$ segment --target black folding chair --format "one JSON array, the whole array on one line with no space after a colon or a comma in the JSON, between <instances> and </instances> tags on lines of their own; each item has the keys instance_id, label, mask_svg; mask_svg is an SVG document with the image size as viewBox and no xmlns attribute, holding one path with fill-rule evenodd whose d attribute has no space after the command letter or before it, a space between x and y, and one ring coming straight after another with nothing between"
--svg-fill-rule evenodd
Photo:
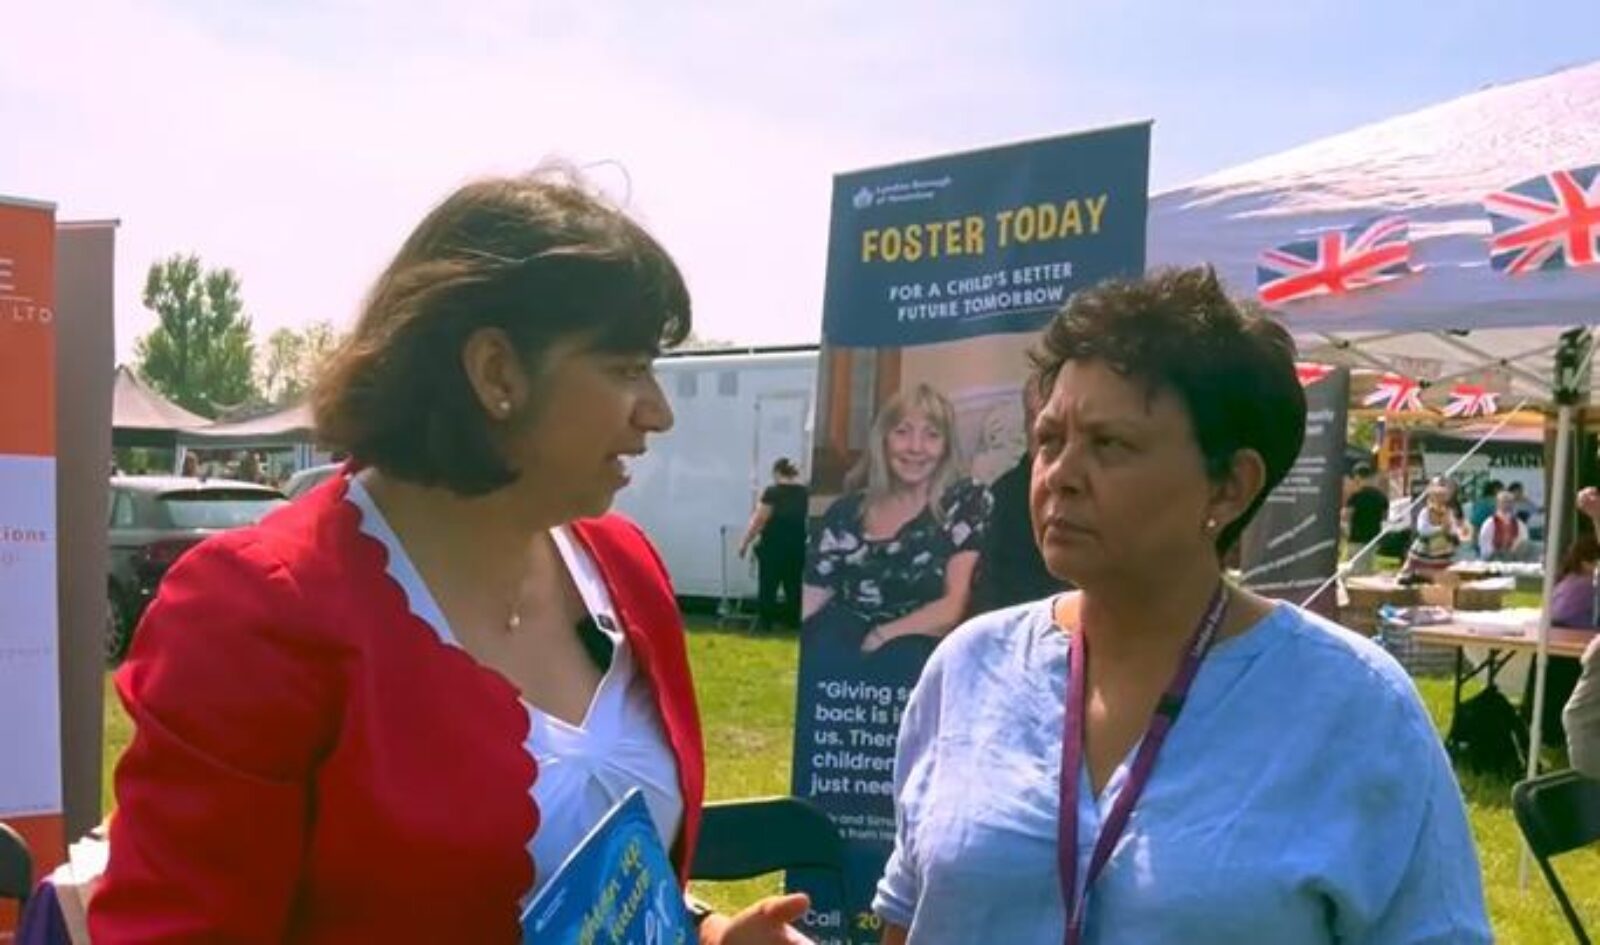
<instances>
[{"instance_id":1,"label":"black folding chair","mask_svg":"<svg viewBox=\"0 0 1600 945\"><path fill-rule=\"evenodd\" d=\"M813 870L830 874L837 881L840 906L845 902L845 847L838 830L827 814L808 802L792 796L709 803L704 808L701 829L691 870L691 879L713 881L746 879L778 871Z\"/></svg>"},{"instance_id":2,"label":"black folding chair","mask_svg":"<svg viewBox=\"0 0 1600 945\"><path fill-rule=\"evenodd\" d=\"M1587 778L1571 770L1562 770L1514 785L1512 796L1514 813L1521 831L1579 944L1590 945L1591 941L1582 924L1549 859L1600 841L1600 781Z\"/></svg>"},{"instance_id":3,"label":"black folding chair","mask_svg":"<svg viewBox=\"0 0 1600 945\"><path fill-rule=\"evenodd\" d=\"M10 899L22 904L26 903L32 888L32 860L28 847L16 831L4 823L0 823L0 899Z\"/></svg>"}]
</instances>

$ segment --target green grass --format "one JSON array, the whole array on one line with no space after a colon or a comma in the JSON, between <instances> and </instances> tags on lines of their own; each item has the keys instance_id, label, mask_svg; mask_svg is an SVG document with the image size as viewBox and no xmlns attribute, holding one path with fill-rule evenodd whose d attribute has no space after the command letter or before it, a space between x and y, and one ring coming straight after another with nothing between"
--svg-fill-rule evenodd
<instances>
[{"instance_id":1,"label":"green grass","mask_svg":"<svg viewBox=\"0 0 1600 945\"><path fill-rule=\"evenodd\" d=\"M1543 599L1541 593L1536 591L1512 591L1506 595L1503 606L1507 609L1536 608L1540 607Z\"/></svg>"},{"instance_id":2,"label":"green grass","mask_svg":"<svg viewBox=\"0 0 1600 945\"><path fill-rule=\"evenodd\" d=\"M708 753L708 799L786 794L789 790L797 648L794 634L758 634L721 630L699 623L692 626L689 646L696 677ZM1559 942L1570 938L1555 903L1534 866L1525 891L1518 886L1520 839L1509 808L1509 783L1463 775L1462 785L1484 876L1486 894L1497 941L1505 945ZM1556 865L1591 929L1600 929L1600 847L1563 856ZM697 884L696 892L726 910L780 890L777 876L739 883ZM106 722L105 799L110 806L110 769L129 739L130 725L108 685ZM1448 679L1421 679L1418 686L1434 720L1442 728L1449 720L1451 685Z\"/></svg>"},{"instance_id":3,"label":"green grass","mask_svg":"<svg viewBox=\"0 0 1600 945\"><path fill-rule=\"evenodd\" d=\"M1485 894L1497 942L1506 945L1570 941L1570 932L1536 865L1529 861L1529 879L1526 891L1518 885L1522 845L1510 806L1510 783L1458 771L1483 875ZM1589 930L1600 930L1600 846L1559 857L1554 865ZM1433 719L1442 732L1449 723L1452 683L1448 678L1418 679L1418 688ZM1546 761L1562 767L1565 763L1563 753L1547 752Z\"/></svg>"},{"instance_id":4,"label":"green grass","mask_svg":"<svg viewBox=\"0 0 1600 945\"><path fill-rule=\"evenodd\" d=\"M116 693L110 673L105 676L104 697L104 739L101 786L102 814L110 811L114 803L113 773L115 764L127 747L132 736L133 726Z\"/></svg>"}]
</instances>

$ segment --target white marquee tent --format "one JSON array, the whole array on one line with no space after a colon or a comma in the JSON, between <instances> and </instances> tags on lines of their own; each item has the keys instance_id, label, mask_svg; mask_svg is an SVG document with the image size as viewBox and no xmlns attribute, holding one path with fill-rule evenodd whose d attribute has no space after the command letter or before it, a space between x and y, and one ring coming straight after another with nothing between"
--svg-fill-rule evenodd
<instances>
[{"instance_id":1,"label":"white marquee tent","mask_svg":"<svg viewBox=\"0 0 1600 945\"><path fill-rule=\"evenodd\" d=\"M1557 340L1566 329L1600 323L1600 266L1509 276L1493 270L1489 262L1490 223L1481 203L1487 194L1551 171L1600 165L1600 61L1528 80L1493 87L1239 166L1153 197L1149 211L1149 262L1151 266L1211 263L1234 291L1254 294L1256 257L1264 250L1387 214L1409 218L1413 264L1420 272L1372 289L1292 303L1276 312L1296 335L1305 359L1393 370L1436 382L1498 370L1514 396L1550 402ZM1567 496L1571 408L1561 408L1550 521L1559 521ZM1542 707L1549 618L1547 607L1540 623L1535 700ZM1549 599L1559 547L1547 547L1545 600ZM1532 744L1539 745L1541 712L1534 711Z\"/></svg>"},{"instance_id":2,"label":"white marquee tent","mask_svg":"<svg viewBox=\"0 0 1600 945\"><path fill-rule=\"evenodd\" d=\"M1548 395L1555 339L1568 327L1600 323L1600 267L1510 277L1490 269L1487 247L1489 223L1480 201L1489 193L1546 172L1600 164L1600 61L1537 78L1494 87L1238 166L1152 197L1149 215L1149 259L1151 266L1211 263L1235 291L1254 291L1256 258L1262 250L1382 215L1401 214L1410 219L1413 263L1423 271L1382 287L1292 304L1281 313L1309 359L1451 376L1501 364L1511 375L1511 389L1544 401Z\"/></svg>"}]
</instances>

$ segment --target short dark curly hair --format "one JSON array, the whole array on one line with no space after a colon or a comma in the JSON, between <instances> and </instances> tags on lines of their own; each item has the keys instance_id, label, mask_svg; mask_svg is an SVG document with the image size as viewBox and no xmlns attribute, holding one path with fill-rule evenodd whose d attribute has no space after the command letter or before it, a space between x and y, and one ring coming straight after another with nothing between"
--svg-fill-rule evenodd
<instances>
[{"instance_id":1,"label":"short dark curly hair","mask_svg":"<svg viewBox=\"0 0 1600 945\"><path fill-rule=\"evenodd\" d=\"M1170 390L1187 410L1208 473L1215 481L1226 475L1238 450L1253 450L1261 456L1267 473L1263 490L1244 513L1220 532L1215 545L1220 555L1231 549L1274 487L1280 483L1298 457L1305 435L1307 403L1295 369L1296 349L1292 338L1282 325L1254 309L1243 309L1232 301L1210 267L1163 269L1138 279L1113 279L1074 294L1045 330L1040 344L1031 354L1035 382L1048 392L1067 361L1101 361L1125 376L1147 382L1151 391Z\"/></svg>"},{"instance_id":2,"label":"short dark curly hair","mask_svg":"<svg viewBox=\"0 0 1600 945\"><path fill-rule=\"evenodd\" d=\"M467 184L450 195L419 224L375 284L352 333L325 364L311 398L318 439L327 448L404 480L479 496L515 480L496 444L501 425L482 410L461 362L463 343L478 328L496 328L508 335L529 371L536 374L554 342L577 337L597 351L654 353L682 342L691 330L690 298L680 270L660 244L628 216L592 191L569 169L549 168L525 176L487 179Z\"/></svg>"}]
</instances>

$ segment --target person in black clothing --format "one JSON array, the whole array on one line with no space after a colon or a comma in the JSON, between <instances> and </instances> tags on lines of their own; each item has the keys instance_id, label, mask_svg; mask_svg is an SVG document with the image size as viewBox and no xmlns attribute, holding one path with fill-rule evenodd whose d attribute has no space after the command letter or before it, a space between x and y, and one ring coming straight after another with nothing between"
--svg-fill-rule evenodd
<instances>
[{"instance_id":1,"label":"person in black clothing","mask_svg":"<svg viewBox=\"0 0 1600 945\"><path fill-rule=\"evenodd\" d=\"M1033 425L1044 398L1033 384L1025 384L1023 391L1024 421L1028 447L1016 464L991 484L992 511L981 548L969 603L968 617L1020 603L1037 600L1071 587L1048 572L1039 549L1031 519L1029 498L1033 450Z\"/></svg>"},{"instance_id":2,"label":"person in black clothing","mask_svg":"<svg viewBox=\"0 0 1600 945\"><path fill-rule=\"evenodd\" d=\"M758 565L759 629L780 624L798 628L800 620L801 579L805 556L808 489L798 482L799 470L789 458L780 458L772 466L774 482L763 491L740 545L739 554L742 559L754 543ZM780 588L783 596L782 608L777 604Z\"/></svg>"},{"instance_id":3,"label":"person in black clothing","mask_svg":"<svg viewBox=\"0 0 1600 945\"><path fill-rule=\"evenodd\" d=\"M1362 549L1380 535L1389 509L1388 495L1376 485L1371 468L1363 463L1354 470L1361 484L1346 501L1346 532L1351 555L1349 574L1366 574L1371 572L1376 553L1376 547L1361 554Z\"/></svg>"},{"instance_id":4,"label":"person in black clothing","mask_svg":"<svg viewBox=\"0 0 1600 945\"><path fill-rule=\"evenodd\" d=\"M1529 523L1537 506L1526 496L1523 484L1519 482L1513 482L1506 488L1513 496L1515 516L1525 524Z\"/></svg>"}]
</instances>

